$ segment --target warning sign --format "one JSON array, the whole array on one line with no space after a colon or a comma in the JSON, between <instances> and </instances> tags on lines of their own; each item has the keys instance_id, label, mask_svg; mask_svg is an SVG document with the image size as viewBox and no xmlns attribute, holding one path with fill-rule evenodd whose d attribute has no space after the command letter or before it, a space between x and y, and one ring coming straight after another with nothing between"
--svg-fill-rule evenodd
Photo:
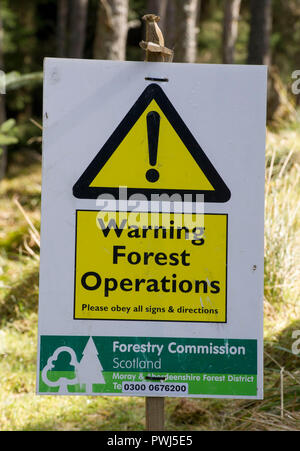
<instances>
[{"instance_id":1,"label":"warning sign","mask_svg":"<svg viewBox=\"0 0 300 451\"><path fill-rule=\"evenodd\" d=\"M197 339L158 337L81 336L67 336L45 335L40 337L41 353L39 369L39 394L82 394L93 395L102 394L152 396L184 397L202 395L212 395L255 396L257 388L257 341L249 339Z\"/></svg>"},{"instance_id":2,"label":"warning sign","mask_svg":"<svg viewBox=\"0 0 300 451\"><path fill-rule=\"evenodd\" d=\"M75 197L93 199L102 194L108 194L117 195L120 186L126 186L129 196L136 193L141 193L149 199L154 194L164 193L171 195L175 193L184 194L203 194L205 202L227 202L230 197L230 191L161 88L155 84L151 84L144 91L128 113L73 187L73 193Z\"/></svg>"},{"instance_id":3,"label":"warning sign","mask_svg":"<svg viewBox=\"0 0 300 451\"><path fill-rule=\"evenodd\" d=\"M76 241L75 288L75 319L139 320L164 321L218 322L226 322L227 264L227 214L211 214L153 213L86 211L77 211Z\"/></svg>"},{"instance_id":4,"label":"warning sign","mask_svg":"<svg viewBox=\"0 0 300 451\"><path fill-rule=\"evenodd\" d=\"M37 390L38 394L79 395L217 397L255 399L263 397L263 310L265 122L267 75L266 67L245 65L177 64L46 58L44 66L43 123L43 149L38 351L37 356Z\"/></svg>"}]
</instances>

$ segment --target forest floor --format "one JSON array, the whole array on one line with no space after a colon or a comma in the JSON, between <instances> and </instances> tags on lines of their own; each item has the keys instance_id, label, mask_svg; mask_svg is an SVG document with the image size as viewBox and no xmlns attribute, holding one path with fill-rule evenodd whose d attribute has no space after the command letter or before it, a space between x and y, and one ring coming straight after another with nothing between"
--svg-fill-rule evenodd
<instances>
[{"instance_id":1,"label":"forest floor","mask_svg":"<svg viewBox=\"0 0 300 451\"><path fill-rule=\"evenodd\" d=\"M38 308L39 243L41 184L41 160L39 153L26 150L11 155L8 177L0 183L0 413L0 431L70 430L137 431L145 429L145 401L143 397L38 396L35 393ZM166 398L166 418L165 427L166 431L219 430L300 430L300 355L295 353L300 347L296 342L295 332L300 330L300 226L299 210L300 197L300 130L291 125L275 132L267 131L266 173L265 242L265 297L264 320L265 347L264 356L264 400L201 399L187 398Z\"/></svg>"}]
</instances>

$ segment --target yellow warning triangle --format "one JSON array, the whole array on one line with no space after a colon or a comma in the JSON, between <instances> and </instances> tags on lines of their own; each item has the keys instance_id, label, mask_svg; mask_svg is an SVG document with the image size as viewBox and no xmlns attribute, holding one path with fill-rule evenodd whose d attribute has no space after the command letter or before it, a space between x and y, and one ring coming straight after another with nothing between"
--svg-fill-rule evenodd
<instances>
[{"instance_id":1,"label":"yellow warning triangle","mask_svg":"<svg viewBox=\"0 0 300 451\"><path fill-rule=\"evenodd\" d=\"M177 190L188 189L195 190L200 188L204 190L214 190L214 188L197 164L176 132L162 111L153 99L146 109L117 148L105 165L92 181L89 187L98 187L105 186L109 187L124 186L131 188L142 187L140 188L171 189ZM147 134L147 114L152 111L159 112L160 118L159 136L157 150L157 163L155 167L160 175L156 182L149 182L146 177L147 172L151 166L149 163L149 150Z\"/></svg>"},{"instance_id":2,"label":"yellow warning triangle","mask_svg":"<svg viewBox=\"0 0 300 451\"><path fill-rule=\"evenodd\" d=\"M230 197L230 192L227 187L162 90L158 85L154 84L148 86L103 147L74 186L72 191L77 198L96 198L103 193L116 194L119 187L127 187L128 195L140 192L150 199L151 193L183 194L185 193L204 194L205 201L218 202L226 202ZM156 125L151 128L151 122L148 118L155 115Z\"/></svg>"}]
</instances>

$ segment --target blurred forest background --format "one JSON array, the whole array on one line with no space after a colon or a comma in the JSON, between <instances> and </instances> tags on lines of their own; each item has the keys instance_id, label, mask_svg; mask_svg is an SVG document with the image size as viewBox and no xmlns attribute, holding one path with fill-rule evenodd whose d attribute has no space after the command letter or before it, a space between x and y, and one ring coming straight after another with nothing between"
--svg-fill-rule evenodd
<instances>
[{"instance_id":1,"label":"blurred forest background","mask_svg":"<svg viewBox=\"0 0 300 451\"><path fill-rule=\"evenodd\" d=\"M6 74L6 96L1 95L0 123L9 118L15 118L4 129L9 135L5 141L3 136L0 145L8 142L12 151L30 143L36 149L38 140L31 139L38 133L30 119L41 121L42 99L42 78L43 58L49 56L76 58L130 60L143 60L144 55L138 44L145 36L145 25L141 17L147 13L155 13L161 17L159 25L163 32L166 46L174 50L174 62L205 63L267 64L270 68L269 75L270 83L268 113L268 120L280 120L292 114L296 99L291 93L292 74L300 65L300 0L86 0L1 0L0 11L0 67ZM3 150L0 177L5 171L5 150Z\"/></svg>"},{"instance_id":2,"label":"blurred forest background","mask_svg":"<svg viewBox=\"0 0 300 451\"><path fill-rule=\"evenodd\" d=\"M40 228L43 64L44 57L132 60L144 60L145 56L138 43L145 39L144 14L154 13L161 17L159 24L165 38L165 46L174 50L174 62L198 63L265 64L269 66L266 157L265 210L264 327L265 342L264 363L264 397L263 401L177 398L166 398L166 430L300 430L300 283L300 130L299 126L300 88L300 0L0 0L0 283L0 430L144 430L144 398L92 397L39 397L35 395Z\"/></svg>"}]
</instances>

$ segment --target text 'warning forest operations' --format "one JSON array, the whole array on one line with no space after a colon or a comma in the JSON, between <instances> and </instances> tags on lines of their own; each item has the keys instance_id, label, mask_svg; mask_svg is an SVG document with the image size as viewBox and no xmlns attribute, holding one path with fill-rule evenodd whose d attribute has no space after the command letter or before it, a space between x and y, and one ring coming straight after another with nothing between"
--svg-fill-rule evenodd
<instances>
[{"instance_id":1,"label":"text 'warning forest operations'","mask_svg":"<svg viewBox=\"0 0 300 451\"><path fill-rule=\"evenodd\" d=\"M89 211L77 210L74 315L75 319L137 320L156 321L226 322L227 266L227 214L146 213Z\"/></svg>"}]
</instances>

